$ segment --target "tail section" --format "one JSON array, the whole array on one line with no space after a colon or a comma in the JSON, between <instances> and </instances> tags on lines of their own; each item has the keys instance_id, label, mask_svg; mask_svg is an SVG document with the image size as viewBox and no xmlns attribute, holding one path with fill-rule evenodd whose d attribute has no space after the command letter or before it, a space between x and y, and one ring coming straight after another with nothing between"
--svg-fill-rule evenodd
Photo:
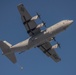
<instances>
[{"instance_id":1,"label":"tail section","mask_svg":"<svg viewBox=\"0 0 76 75\"><path fill-rule=\"evenodd\" d=\"M5 55L11 62L16 63L16 59L15 54L10 50L12 49L10 49L12 45L6 41L0 41L0 48L2 49L3 55Z\"/></svg>"}]
</instances>

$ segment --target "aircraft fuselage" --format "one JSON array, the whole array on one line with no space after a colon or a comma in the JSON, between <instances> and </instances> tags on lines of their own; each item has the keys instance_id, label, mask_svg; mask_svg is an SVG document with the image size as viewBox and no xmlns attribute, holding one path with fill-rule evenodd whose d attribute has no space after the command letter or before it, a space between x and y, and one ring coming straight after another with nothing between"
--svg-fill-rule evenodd
<instances>
[{"instance_id":1,"label":"aircraft fuselage","mask_svg":"<svg viewBox=\"0 0 76 75\"><path fill-rule=\"evenodd\" d=\"M14 49L11 51L18 52L26 50L29 50L31 48L36 47L46 42L47 40L48 42L50 37L52 41L52 37L53 37L57 34L63 31L69 26L70 26L70 24L74 21L72 20L64 20L62 21L61 21L57 23L52 26L51 26L37 35L27 39L11 47L11 49Z\"/></svg>"}]
</instances>

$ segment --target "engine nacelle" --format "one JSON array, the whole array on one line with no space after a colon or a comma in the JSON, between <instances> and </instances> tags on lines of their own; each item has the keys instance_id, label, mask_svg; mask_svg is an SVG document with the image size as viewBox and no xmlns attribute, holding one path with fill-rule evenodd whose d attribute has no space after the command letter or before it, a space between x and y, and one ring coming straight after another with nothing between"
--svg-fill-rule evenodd
<instances>
[{"instance_id":1,"label":"engine nacelle","mask_svg":"<svg viewBox=\"0 0 76 75\"><path fill-rule=\"evenodd\" d=\"M35 28L40 28L44 26L44 23L42 23L36 26L38 27Z\"/></svg>"},{"instance_id":2,"label":"engine nacelle","mask_svg":"<svg viewBox=\"0 0 76 75\"><path fill-rule=\"evenodd\" d=\"M51 49L55 49L58 48L58 44L54 44L56 45L53 45Z\"/></svg>"},{"instance_id":3,"label":"engine nacelle","mask_svg":"<svg viewBox=\"0 0 76 75\"><path fill-rule=\"evenodd\" d=\"M37 15L33 17L32 16L31 21L34 20L38 19L40 17Z\"/></svg>"},{"instance_id":4,"label":"engine nacelle","mask_svg":"<svg viewBox=\"0 0 76 75\"><path fill-rule=\"evenodd\" d=\"M37 15L33 17L27 20L26 20L25 16L21 16L21 18L23 22L23 24L29 23L31 21L38 19L39 16Z\"/></svg>"}]
</instances>

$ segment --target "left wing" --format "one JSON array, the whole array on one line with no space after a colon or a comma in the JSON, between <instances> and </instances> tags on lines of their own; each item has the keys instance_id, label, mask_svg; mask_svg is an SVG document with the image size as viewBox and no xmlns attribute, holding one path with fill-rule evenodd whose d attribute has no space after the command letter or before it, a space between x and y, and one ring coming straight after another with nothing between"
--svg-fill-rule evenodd
<instances>
[{"instance_id":1,"label":"left wing","mask_svg":"<svg viewBox=\"0 0 76 75\"><path fill-rule=\"evenodd\" d=\"M25 8L23 4L19 4L21 5L18 5L18 9L20 13L23 23L27 31L27 33L31 36L35 35L39 33L40 33L41 29L40 31L40 28L36 28L37 26L37 25L34 20L31 20L32 17L30 15Z\"/></svg>"},{"instance_id":2,"label":"left wing","mask_svg":"<svg viewBox=\"0 0 76 75\"><path fill-rule=\"evenodd\" d=\"M46 42L42 44L37 47L39 48L48 56L52 58L55 62L59 62L61 60L57 54L53 48L52 50L52 47L50 43L51 42Z\"/></svg>"}]
</instances>

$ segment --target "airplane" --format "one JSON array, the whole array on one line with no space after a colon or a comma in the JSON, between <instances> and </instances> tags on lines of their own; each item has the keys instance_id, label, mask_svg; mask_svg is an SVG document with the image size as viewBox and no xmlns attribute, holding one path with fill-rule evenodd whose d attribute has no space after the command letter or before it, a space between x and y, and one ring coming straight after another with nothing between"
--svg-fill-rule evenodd
<instances>
[{"instance_id":1,"label":"airplane","mask_svg":"<svg viewBox=\"0 0 76 75\"><path fill-rule=\"evenodd\" d=\"M23 4L19 4L17 7L20 13L23 24L26 30L30 37L27 39L14 45L11 44L6 41L0 41L0 48L2 49L3 55L5 55L11 62L15 64L17 61L15 54L15 52L18 52L23 53L23 52L32 48L38 47L36 48L38 48L49 57L50 57L56 62L62 61L61 60L61 59L58 55L55 50L56 48L60 47L60 44L58 42L54 45L52 47L52 44L50 44L50 41L55 40L56 42L55 37L56 35L61 32L67 29L73 22L73 20L63 20L51 26L44 30L39 29L44 26L45 26L45 23L44 22L38 25L36 24L35 20L36 20L41 17L40 16L37 12L37 15L33 17L31 17L29 13L27 11Z\"/></svg>"}]
</instances>

